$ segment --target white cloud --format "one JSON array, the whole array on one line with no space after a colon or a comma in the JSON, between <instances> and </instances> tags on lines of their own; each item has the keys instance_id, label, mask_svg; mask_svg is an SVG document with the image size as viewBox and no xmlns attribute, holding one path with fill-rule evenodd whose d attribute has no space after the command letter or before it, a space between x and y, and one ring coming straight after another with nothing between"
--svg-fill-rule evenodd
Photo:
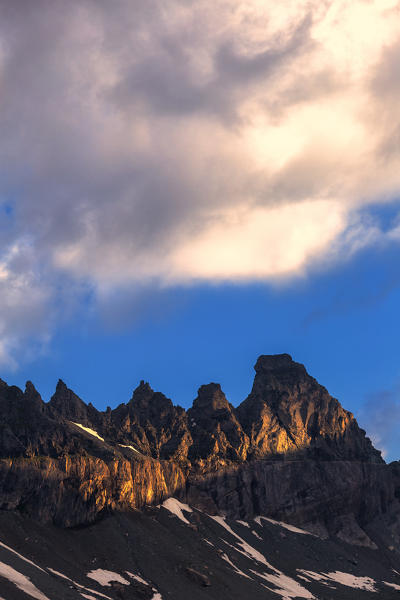
<instances>
[{"instance_id":1,"label":"white cloud","mask_svg":"<svg viewBox=\"0 0 400 600\"><path fill-rule=\"evenodd\" d=\"M33 333L37 339L34 351L39 353L41 348L48 340L52 323L51 312L51 299L52 293L48 283L42 280L39 274L34 271L36 264L30 254L31 249L29 244L21 245L14 244L3 256L0 266L0 365L14 370L17 366L15 353L26 356L33 352L32 348L22 348L23 344Z\"/></svg>"},{"instance_id":2,"label":"white cloud","mask_svg":"<svg viewBox=\"0 0 400 600\"><path fill-rule=\"evenodd\" d=\"M199 278L213 280L246 279L267 279L298 274L303 272L310 258L314 258L327 250L338 235L344 230L346 223L340 204L333 202L318 200L271 208L257 207L243 212L239 209L233 214L225 215L199 235L182 246L172 255L170 277L182 280Z\"/></svg>"},{"instance_id":3,"label":"white cloud","mask_svg":"<svg viewBox=\"0 0 400 600\"><path fill-rule=\"evenodd\" d=\"M111 5L90 0L73 3L51 3L41 0L35 3L2 4L0 67L2 82L2 108L0 119L1 196L14 199L13 226L0 249L0 256L30 240L31 263L25 272L6 260L0 265L0 286L4 285L8 314L1 312L2 349L21 338L23 329L12 314L46 312L54 297L57 278L89 282L99 290L153 281L162 286L205 280L273 280L306 274L317 265L345 259L364 246L398 239L396 225L386 238L375 222L366 222L363 213L373 204L395 201L400 191L400 120L397 67L400 14L399 3L392 0L354 1L291 0L282 4L270 0L243 2L230 0L190 2L151 0L118 0ZM31 317L40 332L46 319Z\"/></svg>"}]
</instances>

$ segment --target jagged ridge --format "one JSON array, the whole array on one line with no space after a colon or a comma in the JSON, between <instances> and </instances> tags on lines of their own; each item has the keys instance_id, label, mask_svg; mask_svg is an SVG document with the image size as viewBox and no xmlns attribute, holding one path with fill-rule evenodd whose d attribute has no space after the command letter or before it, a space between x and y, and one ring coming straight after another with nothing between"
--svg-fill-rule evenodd
<instances>
[{"instance_id":1,"label":"jagged ridge","mask_svg":"<svg viewBox=\"0 0 400 600\"><path fill-rule=\"evenodd\" d=\"M60 380L50 403L44 403L30 381L24 391L0 382L0 506L4 509L19 509L42 520L69 526L92 521L106 511L141 507L146 504L156 503L173 494L213 513L221 511L237 519L261 513L318 529L327 535L339 533L346 522L366 544L368 538L359 535L360 527L380 515L399 508L396 496L397 476L394 470L386 465L352 415L287 354L259 357L255 366L256 375L251 393L236 409L228 402L219 385L215 383L201 386L192 407L186 411L142 381L129 402L103 412L85 403Z\"/></svg>"},{"instance_id":2,"label":"jagged ridge","mask_svg":"<svg viewBox=\"0 0 400 600\"><path fill-rule=\"evenodd\" d=\"M247 399L235 409L227 400L219 385L214 383L201 386L192 407L187 412L160 393L152 390L149 384L142 381L127 404L121 404L113 410L97 411L92 404L87 405L60 380L49 403L45 404L31 382L27 383L25 393L13 386L9 387L3 382L0 391L0 451L2 456L19 455L23 456L46 455L57 456L66 452L73 453L79 450L72 445L76 439L70 437L70 423L79 423L94 430L111 445L132 445L145 456L190 464L197 463L203 468L214 468L232 462L241 462L255 458L264 458L279 455L304 456L327 459L345 459L379 463L382 459L352 415L305 371L304 366L293 361L288 354L259 357L255 366L256 374L252 390Z\"/></svg>"}]
</instances>

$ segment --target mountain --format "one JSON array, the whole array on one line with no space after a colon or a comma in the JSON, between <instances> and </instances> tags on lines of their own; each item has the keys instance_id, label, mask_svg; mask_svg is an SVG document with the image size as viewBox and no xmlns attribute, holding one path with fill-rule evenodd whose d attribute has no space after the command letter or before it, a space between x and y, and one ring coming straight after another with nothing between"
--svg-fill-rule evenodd
<instances>
[{"instance_id":1,"label":"mountain","mask_svg":"<svg viewBox=\"0 0 400 600\"><path fill-rule=\"evenodd\" d=\"M104 586L109 598L203 597L215 598L276 597L280 588L282 598L357 598L375 591L383 598L394 597L397 587L395 569L400 571L400 463L386 464L351 414L298 363L287 354L259 356L252 392L236 409L230 404L217 382L201 386L191 408L186 411L142 380L128 402L102 412L84 402L60 380L50 401L45 404L31 382L27 382L25 392L0 380L0 527L4 563L0 562L0 598L6 580L9 599L26 598L26 580L24 590L9 579L10 569L29 579L38 578L37 590L54 589L47 598L99 597L99 591L86 591L93 586L75 583L64 590L65 582L86 577L93 560L101 571L114 571L124 580ZM141 566L135 577L126 574L131 560ZM151 559L141 561L135 535ZM19 555L38 563L25 573L26 562ZM44 600L45 591L30 596ZM177 555L175 569L168 555ZM159 545L165 555L162 560L157 554ZM83 544L86 558L78 559ZM85 573L78 567L81 559L85 565ZM152 583L145 586L143 572ZM32 540L41 538L40 549ZM369 576L375 583L360 580ZM90 548L91 538L97 549Z\"/></svg>"}]
</instances>

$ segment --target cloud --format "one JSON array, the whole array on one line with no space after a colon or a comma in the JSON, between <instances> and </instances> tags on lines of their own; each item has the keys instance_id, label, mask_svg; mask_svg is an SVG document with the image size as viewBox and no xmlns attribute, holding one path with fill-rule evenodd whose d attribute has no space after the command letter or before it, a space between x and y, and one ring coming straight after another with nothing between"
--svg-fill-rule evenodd
<instances>
[{"instance_id":1,"label":"cloud","mask_svg":"<svg viewBox=\"0 0 400 600\"><path fill-rule=\"evenodd\" d=\"M81 1L72 3L45 0L10 2L0 0L0 74L2 89L0 120L0 200L12 207L12 221L0 213L1 249L9 286L33 290L32 314L53 314L52 304L65 302L58 291L92 286L98 299L114 297L115 290L194 284L199 281L279 280L304 274L348 257L360 248L377 243L398 243L396 223L392 233L381 232L375 223L366 224L363 215L370 205L397 201L400 184L400 116L396 100L400 3L390 0L354 1L289 0L283 4L270 1L240 2L229 0L191 2L151 0ZM12 313L3 317L2 348L17 344L23 333ZM30 266L22 273L9 258L13 248L25 248L29 239ZM46 317L31 317L41 333ZM23 292L14 306L25 306Z\"/></svg>"},{"instance_id":2,"label":"cloud","mask_svg":"<svg viewBox=\"0 0 400 600\"><path fill-rule=\"evenodd\" d=\"M13 245L0 261L0 364L10 369L14 369L18 366L13 354L17 350L20 357L24 356L32 358L32 351L40 352L40 347L46 345L51 329L51 319L49 308L52 293L47 283L41 280L40 275L32 269L34 265L30 257L29 242L24 246ZM37 339L34 349L30 346L22 348L33 333Z\"/></svg>"},{"instance_id":3,"label":"cloud","mask_svg":"<svg viewBox=\"0 0 400 600\"><path fill-rule=\"evenodd\" d=\"M390 461L399 459L398 431L400 424L400 389L398 387L390 390L383 390L369 395L366 400L359 414L359 420L361 425L367 430L367 434L371 439L376 448L381 449L384 458Z\"/></svg>"}]
</instances>

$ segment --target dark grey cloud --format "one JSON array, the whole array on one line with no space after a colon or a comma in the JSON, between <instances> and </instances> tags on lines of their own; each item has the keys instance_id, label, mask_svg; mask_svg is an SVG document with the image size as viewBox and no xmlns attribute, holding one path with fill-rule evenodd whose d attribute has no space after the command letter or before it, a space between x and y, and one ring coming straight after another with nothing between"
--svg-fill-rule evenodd
<instances>
[{"instance_id":1,"label":"dark grey cloud","mask_svg":"<svg viewBox=\"0 0 400 600\"><path fill-rule=\"evenodd\" d=\"M290 67L290 63L312 47L310 36L311 19L308 14L296 27L288 39L283 42L278 39L271 48L249 55L237 49L234 40L222 40L220 44L210 50L210 72L205 78L194 68L187 49L193 45L195 50L200 40L189 38L183 43L172 35L168 38L163 33L156 43L156 48L139 63L134 61L126 66L126 71L121 73L121 80L113 91L113 100L119 105L135 107L140 100L158 113L171 113L181 117L195 113L213 116L229 123L239 118L238 110L242 101L252 87L267 84L268 80L282 67Z\"/></svg>"}]
</instances>

